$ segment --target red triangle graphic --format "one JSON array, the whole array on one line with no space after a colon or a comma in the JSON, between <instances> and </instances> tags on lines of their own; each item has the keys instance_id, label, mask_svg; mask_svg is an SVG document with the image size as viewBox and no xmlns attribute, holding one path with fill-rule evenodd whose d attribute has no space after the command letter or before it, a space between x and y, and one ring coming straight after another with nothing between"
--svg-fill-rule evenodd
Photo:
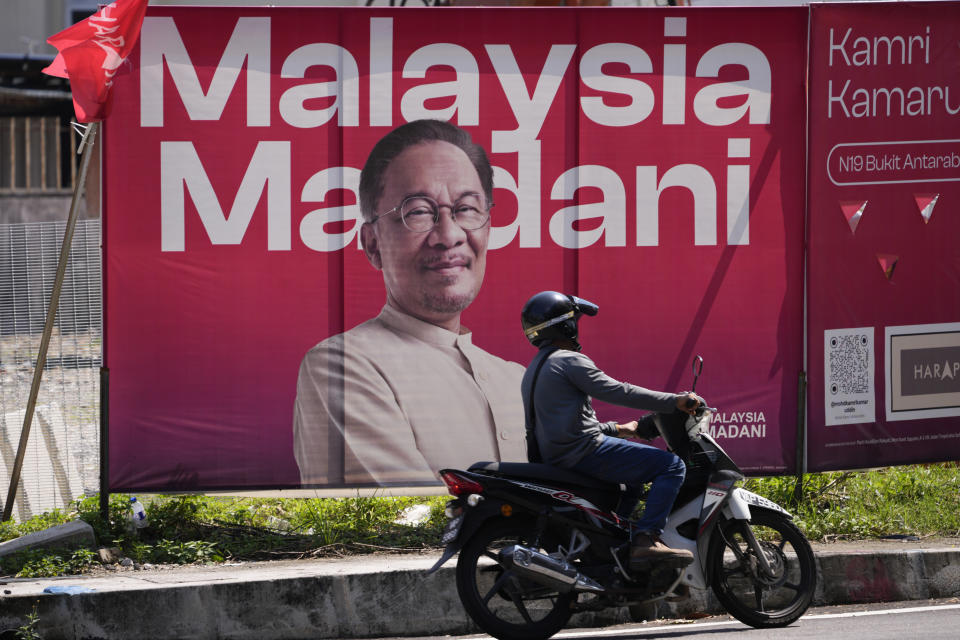
<instances>
[{"instance_id":1,"label":"red triangle graphic","mask_svg":"<svg viewBox=\"0 0 960 640\"><path fill-rule=\"evenodd\" d=\"M928 223L935 207L940 194L913 194L917 207L926 224Z\"/></svg>"},{"instance_id":2,"label":"red triangle graphic","mask_svg":"<svg viewBox=\"0 0 960 640\"><path fill-rule=\"evenodd\" d=\"M860 220L867 205L867 201L840 201L839 203L841 210L849 225L852 233L855 233Z\"/></svg>"},{"instance_id":3,"label":"red triangle graphic","mask_svg":"<svg viewBox=\"0 0 960 640\"><path fill-rule=\"evenodd\" d=\"M876 254L877 259L887 279L891 280L899 259L899 256L891 254Z\"/></svg>"}]
</instances>

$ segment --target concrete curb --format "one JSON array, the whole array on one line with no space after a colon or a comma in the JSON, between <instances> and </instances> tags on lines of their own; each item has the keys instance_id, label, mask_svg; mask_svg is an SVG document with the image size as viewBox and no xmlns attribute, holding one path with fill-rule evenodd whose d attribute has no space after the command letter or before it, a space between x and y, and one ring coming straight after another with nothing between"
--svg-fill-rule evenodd
<instances>
[{"instance_id":1,"label":"concrete curb","mask_svg":"<svg viewBox=\"0 0 960 640\"><path fill-rule=\"evenodd\" d=\"M0 544L0 557L28 549L61 547L66 548L93 547L97 544L94 530L91 525L81 520L75 520L70 522L52 527L45 530L27 534Z\"/></svg>"},{"instance_id":2,"label":"concrete curb","mask_svg":"<svg viewBox=\"0 0 960 640\"><path fill-rule=\"evenodd\" d=\"M40 619L35 629L46 640L99 638L111 640L136 636L159 639L226 638L246 639L353 638L405 635L457 635L477 632L458 600L454 579L454 559L435 575L423 575L437 555L420 555L328 560L310 560L118 573L103 577L77 577L36 580L9 580L0 586L0 632L20 627L35 607ZM960 595L960 548L936 548L871 551L817 551L818 581L815 605L926 599ZM680 617L693 612L722 613L711 592L693 592L689 600L659 606L659 617ZM625 609L576 616L569 626L599 626L630 621ZM42 593L45 588L56 585L85 587L94 591L72 595Z\"/></svg>"}]
</instances>

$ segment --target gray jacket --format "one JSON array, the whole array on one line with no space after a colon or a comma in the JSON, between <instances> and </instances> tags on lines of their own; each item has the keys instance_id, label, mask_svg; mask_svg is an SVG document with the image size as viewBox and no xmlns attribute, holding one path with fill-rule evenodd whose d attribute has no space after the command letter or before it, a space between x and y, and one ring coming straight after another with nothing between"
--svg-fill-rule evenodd
<instances>
[{"instance_id":1,"label":"gray jacket","mask_svg":"<svg viewBox=\"0 0 960 640\"><path fill-rule=\"evenodd\" d=\"M592 406L591 397L609 403L641 410L669 412L676 408L676 394L653 391L611 378L598 369L591 359L582 353L563 349L550 352L550 347L543 347L527 368L521 386L526 417L530 415L530 392L535 371L541 360L548 358L540 371L535 390L535 435L544 462L567 468L573 466L602 442L604 435L616 436L617 430L615 422L600 423Z\"/></svg>"}]
</instances>

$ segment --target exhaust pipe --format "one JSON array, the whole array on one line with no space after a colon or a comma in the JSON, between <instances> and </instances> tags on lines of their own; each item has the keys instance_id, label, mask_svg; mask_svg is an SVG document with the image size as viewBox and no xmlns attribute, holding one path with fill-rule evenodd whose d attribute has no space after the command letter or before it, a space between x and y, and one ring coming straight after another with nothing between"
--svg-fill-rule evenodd
<instances>
[{"instance_id":1,"label":"exhaust pipe","mask_svg":"<svg viewBox=\"0 0 960 640\"><path fill-rule=\"evenodd\" d=\"M517 572L520 576L556 590L562 593L567 593L571 591L582 592L600 593L604 591L604 587L595 581L577 571L575 567L565 561L557 559L533 549L519 545L512 545L500 551L499 558L501 564Z\"/></svg>"}]
</instances>

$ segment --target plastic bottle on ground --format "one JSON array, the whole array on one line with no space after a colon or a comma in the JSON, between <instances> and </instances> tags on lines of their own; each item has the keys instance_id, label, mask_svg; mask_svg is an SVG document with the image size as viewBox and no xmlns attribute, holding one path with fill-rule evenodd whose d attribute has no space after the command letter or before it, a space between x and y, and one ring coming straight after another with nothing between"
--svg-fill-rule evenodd
<instances>
[{"instance_id":1,"label":"plastic bottle on ground","mask_svg":"<svg viewBox=\"0 0 960 640\"><path fill-rule=\"evenodd\" d=\"M136 497L130 497L131 515L131 521L134 529L140 529L147 526L147 515L144 506L138 501Z\"/></svg>"}]
</instances>

